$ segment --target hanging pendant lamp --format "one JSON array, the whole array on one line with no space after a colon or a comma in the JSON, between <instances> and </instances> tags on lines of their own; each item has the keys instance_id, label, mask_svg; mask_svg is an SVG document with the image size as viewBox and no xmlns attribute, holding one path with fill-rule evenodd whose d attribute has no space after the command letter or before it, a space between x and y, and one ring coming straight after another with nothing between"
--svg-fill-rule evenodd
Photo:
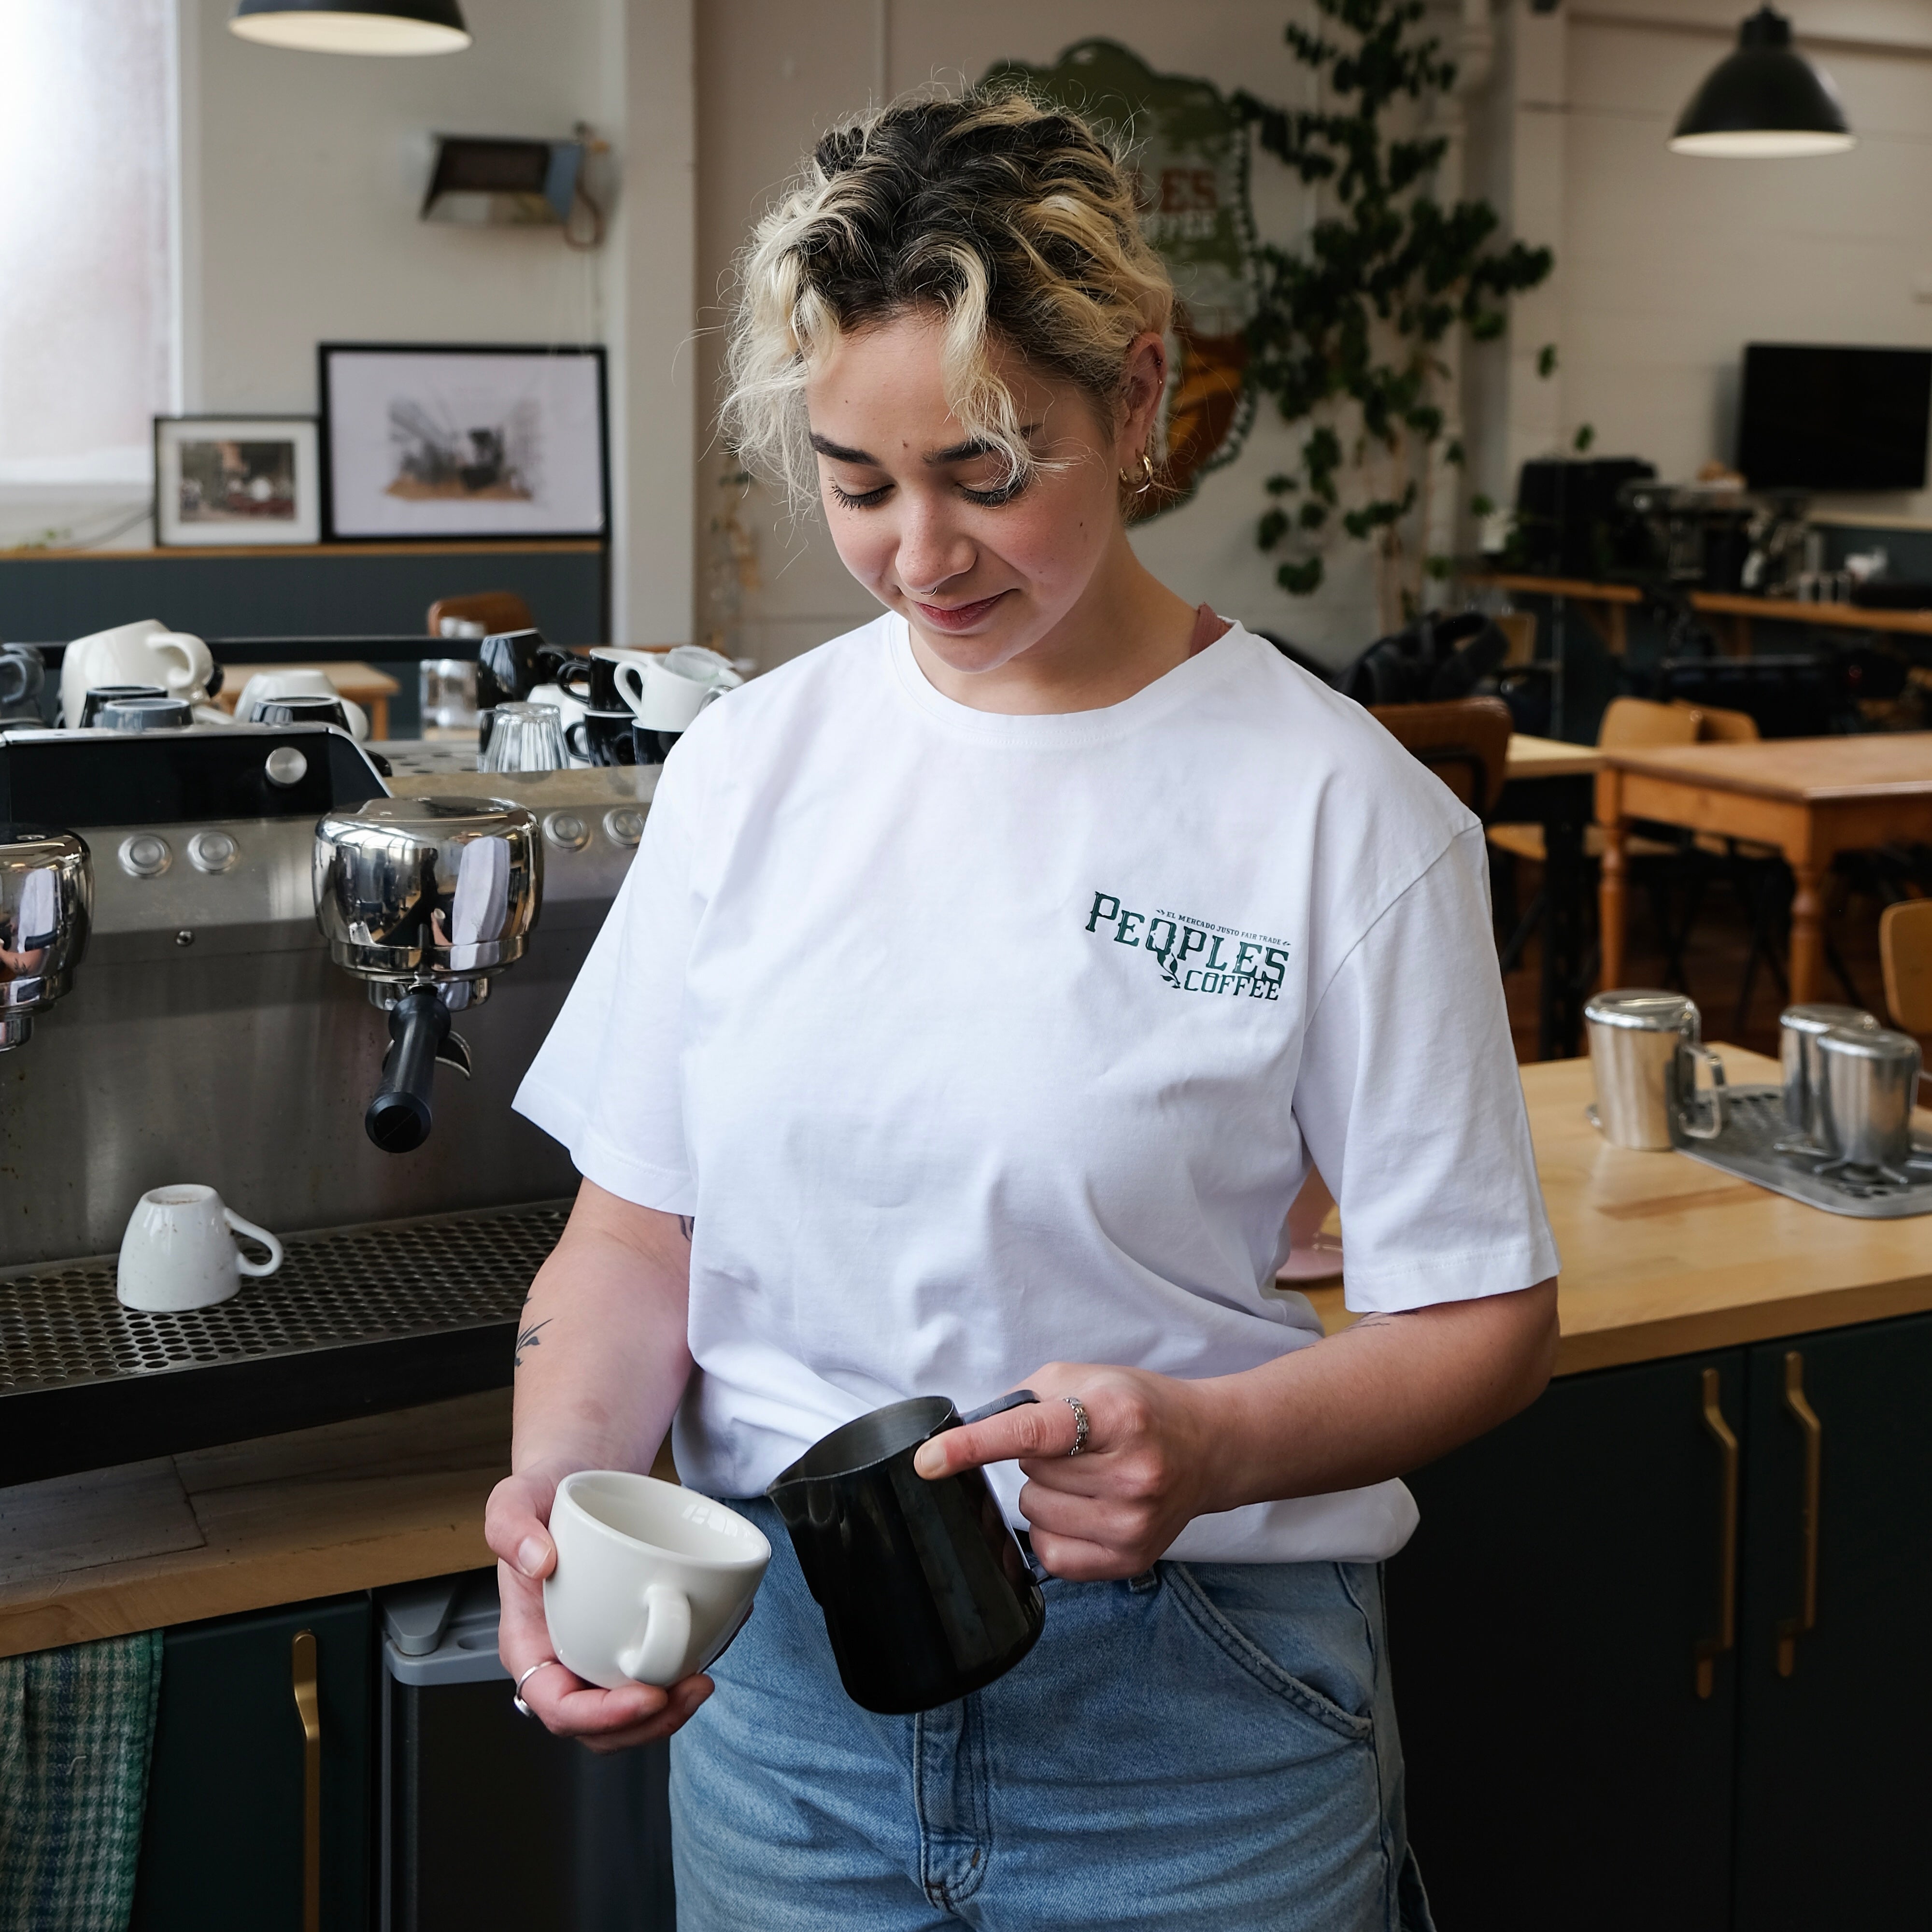
<instances>
[{"instance_id":1,"label":"hanging pendant lamp","mask_svg":"<svg viewBox=\"0 0 1932 1932\"><path fill-rule=\"evenodd\" d=\"M1712 70L1681 118L1669 146L1676 153L1745 158L1808 156L1842 152L1856 145L1842 104L1829 77L1792 47L1790 22L1768 4L1741 22L1738 48Z\"/></svg>"},{"instance_id":2,"label":"hanging pendant lamp","mask_svg":"<svg viewBox=\"0 0 1932 1932\"><path fill-rule=\"evenodd\" d=\"M236 35L258 44L286 49L347 54L416 56L457 52L472 45L472 37L465 26L457 0L240 0L228 24Z\"/></svg>"}]
</instances>

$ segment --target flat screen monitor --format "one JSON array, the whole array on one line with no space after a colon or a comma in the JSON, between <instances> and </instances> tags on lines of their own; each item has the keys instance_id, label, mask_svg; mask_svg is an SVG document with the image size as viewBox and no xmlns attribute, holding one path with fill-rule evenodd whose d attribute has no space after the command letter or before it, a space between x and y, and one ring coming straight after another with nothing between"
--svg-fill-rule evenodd
<instances>
[{"instance_id":1,"label":"flat screen monitor","mask_svg":"<svg viewBox=\"0 0 1932 1932\"><path fill-rule=\"evenodd\" d=\"M1921 490L1927 481L1928 409L1932 407L1932 350L1754 344L1745 349L1737 466L1755 490L1870 491Z\"/></svg>"}]
</instances>

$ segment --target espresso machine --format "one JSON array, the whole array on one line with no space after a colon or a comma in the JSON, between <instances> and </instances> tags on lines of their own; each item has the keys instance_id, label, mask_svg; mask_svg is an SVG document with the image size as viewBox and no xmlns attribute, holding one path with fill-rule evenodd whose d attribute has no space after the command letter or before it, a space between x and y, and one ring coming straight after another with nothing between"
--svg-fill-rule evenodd
<instances>
[{"instance_id":1,"label":"espresso machine","mask_svg":"<svg viewBox=\"0 0 1932 1932\"><path fill-rule=\"evenodd\" d=\"M508 1382L517 1316L532 1275L554 1243L578 1180L567 1154L511 1106L613 902L641 835L657 771L618 767L478 776L436 747L392 747L398 769L387 780L348 733L328 724L288 722L132 731L0 728L0 1469L19 1482L422 1402ZM215 1308L164 1315L120 1307L112 1259L140 1195L175 1182L202 1182L286 1244L284 1268Z\"/></svg>"}]
</instances>

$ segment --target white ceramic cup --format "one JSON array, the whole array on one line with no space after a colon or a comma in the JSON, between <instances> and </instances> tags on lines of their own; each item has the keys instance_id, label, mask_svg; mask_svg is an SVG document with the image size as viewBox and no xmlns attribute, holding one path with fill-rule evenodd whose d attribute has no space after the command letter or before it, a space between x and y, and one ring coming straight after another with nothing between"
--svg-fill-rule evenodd
<instances>
[{"instance_id":1,"label":"white ceramic cup","mask_svg":"<svg viewBox=\"0 0 1932 1932\"><path fill-rule=\"evenodd\" d=\"M170 632L158 620L150 617L72 640L63 656L61 684L64 718L70 725L78 723L87 689L116 683L156 686L172 695L194 699L205 697L213 668L212 656L204 640L190 634Z\"/></svg>"},{"instance_id":2,"label":"white ceramic cup","mask_svg":"<svg viewBox=\"0 0 1932 1932\"><path fill-rule=\"evenodd\" d=\"M617 646L598 646L590 655L611 661L616 666L614 679L620 699L646 729L682 733L706 704L743 681L727 659L701 646L679 646L667 652L652 652Z\"/></svg>"},{"instance_id":3,"label":"white ceramic cup","mask_svg":"<svg viewBox=\"0 0 1932 1932\"><path fill-rule=\"evenodd\" d=\"M341 695L325 672L314 668L291 668L252 674L244 686L234 710L235 722L243 724L256 722L256 712L262 703L273 698L314 697L335 699L341 704L352 734L359 742L368 740L370 722L364 708Z\"/></svg>"},{"instance_id":4,"label":"white ceramic cup","mask_svg":"<svg viewBox=\"0 0 1932 1932\"><path fill-rule=\"evenodd\" d=\"M747 1617L772 1553L768 1540L753 1522L696 1492L638 1474L586 1470L568 1475L558 1487L548 1526L556 1549L556 1567L543 1586L545 1616L557 1659L584 1682L614 1690L633 1681L665 1687L707 1666L724 1649Z\"/></svg>"},{"instance_id":5,"label":"white ceramic cup","mask_svg":"<svg viewBox=\"0 0 1932 1932\"><path fill-rule=\"evenodd\" d=\"M117 1297L124 1306L149 1311L173 1312L214 1306L235 1294L242 1276L261 1276L274 1274L284 1262L284 1247L276 1236L226 1209L212 1186L179 1183L149 1190L138 1202L122 1240L117 1274ZM242 1233L269 1250L266 1263L249 1261L238 1250L232 1233Z\"/></svg>"}]
</instances>

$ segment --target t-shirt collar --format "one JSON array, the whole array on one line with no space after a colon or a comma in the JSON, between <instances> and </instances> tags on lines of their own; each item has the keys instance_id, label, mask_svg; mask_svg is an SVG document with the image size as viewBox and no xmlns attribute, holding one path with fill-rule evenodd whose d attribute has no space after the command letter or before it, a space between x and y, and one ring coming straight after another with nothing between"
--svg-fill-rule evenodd
<instances>
[{"instance_id":1,"label":"t-shirt collar","mask_svg":"<svg viewBox=\"0 0 1932 1932\"><path fill-rule=\"evenodd\" d=\"M1119 703L1097 709L1061 713L1015 715L980 710L946 698L930 683L914 653L908 621L895 612L884 617L885 644L896 684L904 698L937 727L956 739L1015 748L1070 748L1104 745L1156 724L1231 674L1254 640L1238 622L1222 638Z\"/></svg>"}]
</instances>

